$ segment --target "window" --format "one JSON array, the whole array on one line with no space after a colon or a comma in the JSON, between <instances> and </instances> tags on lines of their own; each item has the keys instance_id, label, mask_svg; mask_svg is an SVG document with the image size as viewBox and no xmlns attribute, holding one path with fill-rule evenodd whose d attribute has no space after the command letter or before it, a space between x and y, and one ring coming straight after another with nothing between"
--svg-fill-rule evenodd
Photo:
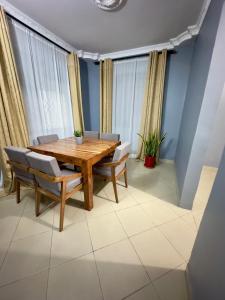
<instances>
[{"instance_id":1,"label":"window","mask_svg":"<svg viewBox=\"0 0 225 300\"><path fill-rule=\"evenodd\" d=\"M10 19L10 27L13 45L23 94L30 139L31 143L35 143L37 136L46 134L57 133L61 138L72 135L73 129L73 124L71 103L67 65L67 53L53 44L14 20Z\"/></svg>"},{"instance_id":2,"label":"window","mask_svg":"<svg viewBox=\"0 0 225 300\"><path fill-rule=\"evenodd\" d=\"M112 125L112 129L114 133L120 133L122 142L127 141L131 143L131 153L134 157L137 153L138 143L138 138L137 134L140 129L140 125L145 84L146 79L148 62L148 57L134 59L124 60L114 62L113 81L113 108Z\"/></svg>"}]
</instances>

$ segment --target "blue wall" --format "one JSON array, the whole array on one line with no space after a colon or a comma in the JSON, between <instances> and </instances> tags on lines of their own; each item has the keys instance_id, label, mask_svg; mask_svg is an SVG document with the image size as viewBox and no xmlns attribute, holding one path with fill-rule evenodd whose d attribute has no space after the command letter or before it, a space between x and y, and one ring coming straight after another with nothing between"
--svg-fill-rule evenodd
<instances>
[{"instance_id":1,"label":"blue wall","mask_svg":"<svg viewBox=\"0 0 225 300\"><path fill-rule=\"evenodd\" d=\"M225 261L224 257L225 249L225 233L224 235L225 221L224 215L225 209L225 203L224 199L225 191L225 186L224 182L225 174L225 151L224 151L220 165L208 203L204 214L193 249L191 257L188 266L188 272L190 285L192 293L192 300L198 300L202 299L207 300L221 300L225 299L225 286L224 282L225 276Z\"/></svg>"},{"instance_id":2,"label":"blue wall","mask_svg":"<svg viewBox=\"0 0 225 300\"><path fill-rule=\"evenodd\" d=\"M83 104L84 119L85 127L86 130L99 130L100 116L99 111L100 113L99 102L99 65L94 63L93 61L88 60L80 59L80 66L81 84Z\"/></svg>"},{"instance_id":3,"label":"blue wall","mask_svg":"<svg viewBox=\"0 0 225 300\"><path fill-rule=\"evenodd\" d=\"M187 91L183 113L177 149L176 156L176 169L179 189L181 195L183 188L189 160L191 153L192 146L198 122L199 115L202 103L212 55L217 31L219 21L223 2L222 0L216 0L211 2L207 13L199 34L197 37L192 60L191 67L190 76Z\"/></svg>"},{"instance_id":4,"label":"blue wall","mask_svg":"<svg viewBox=\"0 0 225 300\"><path fill-rule=\"evenodd\" d=\"M192 56L195 43L195 39L194 38L184 42L182 45L175 48L176 52L177 53L168 55L165 81L164 98L163 106L162 127L162 132L166 132L167 135L164 143L161 147L160 158L174 160L177 146L182 115L185 99L189 76Z\"/></svg>"},{"instance_id":5,"label":"blue wall","mask_svg":"<svg viewBox=\"0 0 225 300\"><path fill-rule=\"evenodd\" d=\"M174 160L177 146L182 113L184 104L190 69L190 65L195 42L195 39L191 39L176 48L176 54L168 54L168 58L167 62L165 84L162 124L162 132L167 132L167 138L161 149L160 156L161 158ZM85 126L86 130L99 130L99 65L89 60L80 59L81 80L83 104Z\"/></svg>"}]
</instances>

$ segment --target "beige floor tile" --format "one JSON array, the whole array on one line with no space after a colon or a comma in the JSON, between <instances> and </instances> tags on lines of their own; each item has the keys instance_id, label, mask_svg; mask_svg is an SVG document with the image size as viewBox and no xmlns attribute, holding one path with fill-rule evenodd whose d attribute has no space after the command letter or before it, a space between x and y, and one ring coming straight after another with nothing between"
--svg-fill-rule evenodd
<instances>
[{"instance_id":1,"label":"beige floor tile","mask_svg":"<svg viewBox=\"0 0 225 300\"><path fill-rule=\"evenodd\" d=\"M160 278L154 282L154 286L156 287L157 292L159 295L161 300L187 300L188 298L186 280L185 276L185 272L181 270L173 270Z\"/></svg>"},{"instance_id":2,"label":"beige floor tile","mask_svg":"<svg viewBox=\"0 0 225 300\"><path fill-rule=\"evenodd\" d=\"M24 196L27 201L26 204L24 211L30 211L35 212L35 194L34 190L31 190L24 192ZM46 208L52 201L52 200L46 197L42 196L41 202L40 204L40 208L41 210Z\"/></svg>"},{"instance_id":3,"label":"beige floor tile","mask_svg":"<svg viewBox=\"0 0 225 300\"><path fill-rule=\"evenodd\" d=\"M26 204L26 201L22 201L21 203L17 204L15 195L13 193L13 195L2 198L3 200L0 201L0 218L10 216L21 216L23 211Z\"/></svg>"},{"instance_id":4,"label":"beige floor tile","mask_svg":"<svg viewBox=\"0 0 225 300\"><path fill-rule=\"evenodd\" d=\"M121 185L118 181L117 184L117 188L119 203L116 203L116 201L112 183L110 182L103 189L107 199L112 202L112 206L114 210L118 210L126 208L137 205L138 203L135 199L135 198L131 196L132 194L127 190L129 189L125 188L123 182Z\"/></svg>"},{"instance_id":5,"label":"beige floor tile","mask_svg":"<svg viewBox=\"0 0 225 300\"><path fill-rule=\"evenodd\" d=\"M189 260L194 243L196 236L196 231L191 228L180 218L178 219L165 224L158 227L159 229L166 237L176 249L183 257L186 261Z\"/></svg>"},{"instance_id":6,"label":"beige floor tile","mask_svg":"<svg viewBox=\"0 0 225 300\"><path fill-rule=\"evenodd\" d=\"M22 202L19 204L16 203L15 196L11 194L11 197L8 196L4 198L5 199L0 201L0 243L9 243L12 238L14 234L23 212L26 201Z\"/></svg>"},{"instance_id":7,"label":"beige floor tile","mask_svg":"<svg viewBox=\"0 0 225 300\"><path fill-rule=\"evenodd\" d=\"M83 191L79 191L77 192L71 196L71 200L68 202L66 203L73 203L73 199L74 200L81 202L81 203L84 202L84 196Z\"/></svg>"},{"instance_id":8,"label":"beige floor tile","mask_svg":"<svg viewBox=\"0 0 225 300\"><path fill-rule=\"evenodd\" d=\"M1 266L6 255L7 251L9 247L9 242L4 243L0 242L0 268L1 270Z\"/></svg>"},{"instance_id":9,"label":"beige floor tile","mask_svg":"<svg viewBox=\"0 0 225 300\"><path fill-rule=\"evenodd\" d=\"M34 211L32 210L29 210L25 211L17 227L16 231L14 235L13 240L15 240L27 237L33 235L45 232L50 231L52 230L53 216L53 210L48 210L44 212L38 217L36 217Z\"/></svg>"},{"instance_id":10,"label":"beige floor tile","mask_svg":"<svg viewBox=\"0 0 225 300\"><path fill-rule=\"evenodd\" d=\"M153 280L164 274L170 270L175 268L185 262L163 235L157 228L154 228L142 233L135 236L131 237L131 241L133 244L140 258L151 278Z\"/></svg>"},{"instance_id":11,"label":"beige floor tile","mask_svg":"<svg viewBox=\"0 0 225 300\"><path fill-rule=\"evenodd\" d=\"M155 225L159 225L175 219L179 217L174 213L172 209L168 208L166 205L152 202L154 203L148 204L144 204L140 205L143 210L149 215L150 219Z\"/></svg>"},{"instance_id":12,"label":"beige floor tile","mask_svg":"<svg viewBox=\"0 0 225 300\"><path fill-rule=\"evenodd\" d=\"M185 215L190 213L191 211L187 209L182 208L178 206L175 204L167 202L161 200L161 203L158 204L162 204L164 205L169 209L173 211L178 217L181 217Z\"/></svg>"},{"instance_id":13,"label":"beige floor tile","mask_svg":"<svg viewBox=\"0 0 225 300\"><path fill-rule=\"evenodd\" d=\"M190 212L186 214L181 217L181 218L189 227L190 228L195 231L197 230L197 226L193 215L192 212Z\"/></svg>"},{"instance_id":14,"label":"beige floor tile","mask_svg":"<svg viewBox=\"0 0 225 300\"><path fill-rule=\"evenodd\" d=\"M124 299L129 300L159 300L159 298L156 293L153 285L151 284L149 284L142 289L137 292L126 298Z\"/></svg>"},{"instance_id":15,"label":"beige floor tile","mask_svg":"<svg viewBox=\"0 0 225 300\"><path fill-rule=\"evenodd\" d=\"M50 269L49 279L48 286L48 293L47 300L61 300L63 299L68 300L101 300L102 298L98 276L94 259L93 254L89 254L80 258Z\"/></svg>"},{"instance_id":16,"label":"beige floor tile","mask_svg":"<svg viewBox=\"0 0 225 300\"><path fill-rule=\"evenodd\" d=\"M22 280L17 281L14 283L5 286L1 288L0 289L0 300L19 300L17 299L26 300L45 300L46 298L47 281L48 275L48 270L37 274L38 275L30 276Z\"/></svg>"},{"instance_id":17,"label":"beige floor tile","mask_svg":"<svg viewBox=\"0 0 225 300\"><path fill-rule=\"evenodd\" d=\"M102 288L104 297L105 300L118 300L123 298L145 285L150 281L134 250L129 241L125 240L99 250L95 252L95 256L99 273Z\"/></svg>"},{"instance_id":18,"label":"beige floor tile","mask_svg":"<svg viewBox=\"0 0 225 300\"><path fill-rule=\"evenodd\" d=\"M56 265L64 262L71 259L88 254L92 251L92 247L88 227L86 222L82 222L80 223L74 224L60 232L58 230L54 230L52 238L51 261L51 265Z\"/></svg>"},{"instance_id":19,"label":"beige floor tile","mask_svg":"<svg viewBox=\"0 0 225 300\"><path fill-rule=\"evenodd\" d=\"M195 211L192 213L197 227L197 231L198 230L202 220L203 214L204 216L204 211Z\"/></svg>"},{"instance_id":20,"label":"beige floor tile","mask_svg":"<svg viewBox=\"0 0 225 300\"><path fill-rule=\"evenodd\" d=\"M50 250L51 232L47 232L33 236L23 239L15 241L11 244L5 260L1 269L0 274L0 285L8 283L18 279L21 279L29 275L31 275L44 269L49 266Z\"/></svg>"},{"instance_id":21,"label":"beige floor tile","mask_svg":"<svg viewBox=\"0 0 225 300\"><path fill-rule=\"evenodd\" d=\"M94 195L93 200L94 208L90 211L85 211L87 218L91 217L98 217L100 216L114 211L112 206L112 202L106 197L103 198L101 195L101 197Z\"/></svg>"},{"instance_id":22,"label":"beige floor tile","mask_svg":"<svg viewBox=\"0 0 225 300\"><path fill-rule=\"evenodd\" d=\"M128 181L131 186L141 190L154 196L158 198L162 198L166 201L171 202L177 204L177 188L175 168L173 163L161 162L153 169L149 169L144 167L142 161L137 161L133 159L129 159L127 164L128 170Z\"/></svg>"},{"instance_id":23,"label":"beige floor tile","mask_svg":"<svg viewBox=\"0 0 225 300\"><path fill-rule=\"evenodd\" d=\"M104 192L110 200L115 201L115 198L113 186L112 182L108 182L103 188L101 191L105 191ZM129 193L127 188L124 185L124 183L117 181L117 190L118 196L121 200L122 199Z\"/></svg>"},{"instance_id":24,"label":"beige floor tile","mask_svg":"<svg viewBox=\"0 0 225 300\"><path fill-rule=\"evenodd\" d=\"M119 197L119 203L113 202L112 205L114 210L117 211L131 207L135 206L139 205L138 204L134 197L132 197L128 192L127 194L123 196L125 197Z\"/></svg>"},{"instance_id":25,"label":"beige floor tile","mask_svg":"<svg viewBox=\"0 0 225 300\"><path fill-rule=\"evenodd\" d=\"M134 206L136 207L132 207L122 210L118 211L117 214L125 230L128 235L129 236L133 235L153 227L155 225L150 221L150 217L138 206Z\"/></svg>"},{"instance_id":26,"label":"beige floor tile","mask_svg":"<svg viewBox=\"0 0 225 300\"><path fill-rule=\"evenodd\" d=\"M4 216L6 217L1 217L0 222L0 243L4 243L2 244L8 243L8 245L11 239L12 239L20 220L20 217L16 216Z\"/></svg>"},{"instance_id":27,"label":"beige floor tile","mask_svg":"<svg viewBox=\"0 0 225 300\"><path fill-rule=\"evenodd\" d=\"M144 192L141 190L135 189L137 190L132 191L131 194L135 199L138 203L142 204L145 203L150 203L154 202L157 198L146 192Z\"/></svg>"},{"instance_id":28,"label":"beige floor tile","mask_svg":"<svg viewBox=\"0 0 225 300\"><path fill-rule=\"evenodd\" d=\"M86 216L84 208L80 206L76 205L76 203L71 200L67 203L65 207L64 218L64 230L65 230L71 226L72 224L82 222L86 220ZM58 230L59 229L60 213L60 204L59 204L53 209L55 210L54 221L54 229Z\"/></svg>"},{"instance_id":29,"label":"beige floor tile","mask_svg":"<svg viewBox=\"0 0 225 300\"><path fill-rule=\"evenodd\" d=\"M88 219L88 224L92 241L93 247L94 250L98 249L126 238L127 237L115 213L111 213L97 218L92 218Z\"/></svg>"}]
</instances>

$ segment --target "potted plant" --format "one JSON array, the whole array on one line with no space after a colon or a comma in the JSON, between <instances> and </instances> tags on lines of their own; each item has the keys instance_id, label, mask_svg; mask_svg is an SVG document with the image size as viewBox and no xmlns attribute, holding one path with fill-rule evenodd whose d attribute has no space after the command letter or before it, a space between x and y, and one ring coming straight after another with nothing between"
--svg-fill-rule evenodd
<instances>
[{"instance_id":1,"label":"potted plant","mask_svg":"<svg viewBox=\"0 0 225 300\"><path fill-rule=\"evenodd\" d=\"M161 136L160 136L155 132L149 134L148 138L145 139L143 135L139 134L138 135L142 138L144 149L145 161L144 165L148 168L154 168L155 166L157 153L158 153L160 145L162 144L165 139L166 134L164 134Z\"/></svg>"},{"instance_id":2,"label":"potted plant","mask_svg":"<svg viewBox=\"0 0 225 300\"><path fill-rule=\"evenodd\" d=\"M75 139L77 144L82 144L83 142L83 140L82 131L78 130L75 130L74 133Z\"/></svg>"}]
</instances>

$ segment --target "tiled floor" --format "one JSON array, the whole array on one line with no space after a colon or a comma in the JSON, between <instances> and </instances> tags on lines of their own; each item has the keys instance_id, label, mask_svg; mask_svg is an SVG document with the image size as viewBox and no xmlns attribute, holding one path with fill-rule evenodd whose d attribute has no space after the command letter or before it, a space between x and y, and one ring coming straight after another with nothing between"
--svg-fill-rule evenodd
<instances>
[{"instance_id":1,"label":"tiled floor","mask_svg":"<svg viewBox=\"0 0 225 300\"><path fill-rule=\"evenodd\" d=\"M44 299L53 300L61 299L68 300L72 299L81 300L183 300L187 299L187 291L185 279L185 270L193 245L198 228L216 172L216 170L204 167L193 211L187 211L176 206L177 200L177 190L174 170L174 166L169 163L162 163L154 170L145 169L141 163L131 160L129 164L129 188L125 189L122 185L118 185L120 203L116 205L111 183L95 182L94 209L89 213L82 208L83 194L79 192L66 206L65 219L65 228L62 233L58 233L59 213L59 206L47 210L38 219L34 215L34 192L30 190L22 192L22 201L18 206L13 195L0 199L0 300L12 300L16 299L31 300L40 300ZM48 205L48 200L42 206Z\"/></svg>"}]
</instances>

